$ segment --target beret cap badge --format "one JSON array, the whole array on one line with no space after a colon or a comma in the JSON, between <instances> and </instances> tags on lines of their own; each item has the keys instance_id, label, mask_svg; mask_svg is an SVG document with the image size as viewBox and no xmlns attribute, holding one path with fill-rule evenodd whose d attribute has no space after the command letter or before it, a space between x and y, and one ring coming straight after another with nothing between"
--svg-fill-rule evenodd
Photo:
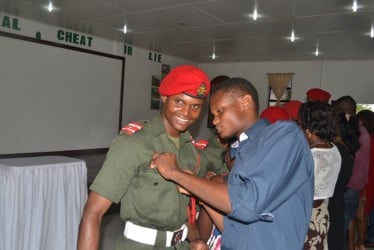
<instances>
[{"instance_id":1,"label":"beret cap badge","mask_svg":"<svg viewBox=\"0 0 374 250\"><path fill-rule=\"evenodd\" d=\"M206 84L204 82L198 87L197 92L197 96L201 96L202 97L206 96L207 88Z\"/></svg>"}]
</instances>

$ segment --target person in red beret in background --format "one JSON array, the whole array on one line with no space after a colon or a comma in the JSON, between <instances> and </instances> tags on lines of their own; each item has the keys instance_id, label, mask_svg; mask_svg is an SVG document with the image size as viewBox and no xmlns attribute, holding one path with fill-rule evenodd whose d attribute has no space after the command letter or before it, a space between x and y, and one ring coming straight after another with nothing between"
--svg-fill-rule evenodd
<instances>
[{"instance_id":1,"label":"person in red beret in background","mask_svg":"<svg viewBox=\"0 0 374 250\"><path fill-rule=\"evenodd\" d=\"M283 107L286 112L287 112L290 117L291 120L297 121L298 115L299 110L301 105L302 105L302 102L297 100L291 100L285 104L284 105Z\"/></svg>"},{"instance_id":2,"label":"person in red beret in background","mask_svg":"<svg viewBox=\"0 0 374 250\"><path fill-rule=\"evenodd\" d=\"M316 101L320 101L324 102L329 103L329 99L331 98L331 94L328 92L322 89L318 88L313 88L309 90L306 93L307 98L307 102Z\"/></svg>"},{"instance_id":3,"label":"person in red beret in background","mask_svg":"<svg viewBox=\"0 0 374 250\"><path fill-rule=\"evenodd\" d=\"M267 107L265 110L264 109L260 115L260 118L265 119L271 124L277 122L275 121L284 120L290 120L290 116L289 115L284 108L277 106L269 106L271 107Z\"/></svg>"},{"instance_id":4,"label":"person in red beret in background","mask_svg":"<svg viewBox=\"0 0 374 250\"><path fill-rule=\"evenodd\" d=\"M125 225L123 236L117 241L116 249L128 249L133 250L142 249L188 249L190 244L186 241L189 223L189 217L188 208L190 197L181 192L174 182L168 181L159 175L157 171L151 169L150 166L154 152L165 152L174 153L178 156L177 161L184 171L194 175L205 176L209 160L202 151L194 144L188 129L199 117L205 100L210 90L210 82L206 74L200 69L191 65L181 65L171 70L162 81L159 88L162 103L161 112L148 122L135 122L125 125L120 133L113 141L107 154L104 164L90 187L90 192L80 224L78 242L78 250L97 250L99 247L100 229L103 216L113 203L121 203L120 215ZM193 238L188 239L192 242Z\"/></svg>"}]
</instances>

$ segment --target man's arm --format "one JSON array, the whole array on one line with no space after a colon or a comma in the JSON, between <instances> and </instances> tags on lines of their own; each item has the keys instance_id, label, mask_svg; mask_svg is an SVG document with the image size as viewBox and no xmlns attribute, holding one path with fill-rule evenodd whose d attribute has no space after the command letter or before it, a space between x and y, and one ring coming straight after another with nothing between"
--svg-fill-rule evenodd
<instances>
[{"instance_id":1,"label":"man's arm","mask_svg":"<svg viewBox=\"0 0 374 250\"><path fill-rule=\"evenodd\" d=\"M191 193L197 196L206 203L212 206L225 213L231 213L232 209L228 193L228 188L226 183L220 183L213 181L208 180L186 173L180 169L178 167L175 154L169 153L164 153L162 154L155 154L152 161L150 166L157 169L162 176L167 179L175 182L184 188Z\"/></svg>"},{"instance_id":2,"label":"man's arm","mask_svg":"<svg viewBox=\"0 0 374 250\"><path fill-rule=\"evenodd\" d=\"M207 205L203 205L204 209L203 207L202 211L205 211L213 223L220 232L223 232L224 228L224 215L220 212L213 208Z\"/></svg>"},{"instance_id":3,"label":"man's arm","mask_svg":"<svg viewBox=\"0 0 374 250\"><path fill-rule=\"evenodd\" d=\"M112 203L111 201L96 193L91 191L85 206L81 222L80 223L78 239L78 250L96 250L99 248L100 230L101 226L102 218L106 211L108 210Z\"/></svg>"}]
</instances>

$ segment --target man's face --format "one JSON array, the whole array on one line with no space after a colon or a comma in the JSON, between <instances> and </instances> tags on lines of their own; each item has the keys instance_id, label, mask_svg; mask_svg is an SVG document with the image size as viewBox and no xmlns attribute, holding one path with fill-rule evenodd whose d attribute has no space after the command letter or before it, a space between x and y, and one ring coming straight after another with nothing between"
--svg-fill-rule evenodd
<instances>
[{"instance_id":1,"label":"man's face","mask_svg":"<svg viewBox=\"0 0 374 250\"><path fill-rule=\"evenodd\" d=\"M166 131L170 136L175 137L179 137L180 133L186 131L190 125L196 121L201 113L202 107L204 100L192 97L185 94L179 94L172 96L161 96L161 99L164 104L162 108L163 120Z\"/></svg>"},{"instance_id":2,"label":"man's face","mask_svg":"<svg viewBox=\"0 0 374 250\"><path fill-rule=\"evenodd\" d=\"M217 131L222 138L230 138L235 136L238 137L246 128L245 119L243 119L247 114L245 111L243 103L241 101L241 97L235 96L233 94L227 93L223 91L218 91L211 97L210 106L211 111L214 116L213 124L216 126Z\"/></svg>"}]
</instances>

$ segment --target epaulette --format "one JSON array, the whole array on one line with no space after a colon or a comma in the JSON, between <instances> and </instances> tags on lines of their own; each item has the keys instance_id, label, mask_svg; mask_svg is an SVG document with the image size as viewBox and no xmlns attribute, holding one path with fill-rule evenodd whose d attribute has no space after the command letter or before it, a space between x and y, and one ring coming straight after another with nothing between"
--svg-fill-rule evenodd
<instances>
[{"instance_id":1,"label":"epaulette","mask_svg":"<svg viewBox=\"0 0 374 250\"><path fill-rule=\"evenodd\" d=\"M209 142L207 140L201 139L203 140L197 140L199 141L192 140L192 143L196 148L201 149L205 149L208 145Z\"/></svg>"},{"instance_id":2,"label":"epaulette","mask_svg":"<svg viewBox=\"0 0 374 250\"><path fill-rule=\"evenodd\" d=\"M131 135L141 130L144 126L142 123L138 122L132 122L126 125L120 130L120 134L127 133L125 134Z\"/></svg>"}]
</instances>

